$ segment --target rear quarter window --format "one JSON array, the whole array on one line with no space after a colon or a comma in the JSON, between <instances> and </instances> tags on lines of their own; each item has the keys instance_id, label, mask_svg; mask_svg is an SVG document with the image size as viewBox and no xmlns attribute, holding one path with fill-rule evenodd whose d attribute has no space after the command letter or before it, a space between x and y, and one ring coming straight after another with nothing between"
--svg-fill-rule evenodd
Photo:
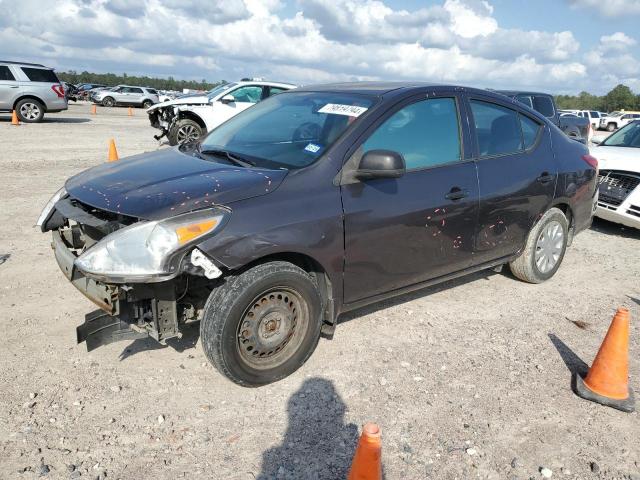
<instances>
[{"instance_id":1,"label":"rear quarter window","mask_svg":"<svg viewBox=\"0 0 640 480\"><path fill-rule=\"evenodd\" d=\"M52 70L39 68L20 67L30 81L36 82L59 83L59 81L56 75Z\"/></svg>"},{"instance_id":2,"label":"rear quarter window","mask_svg":"<svg viewBox=\"0 0 640 480\"><path fill-rule=\"evenodd\" d=\"M524 144L524 148L527 150L535 145L538 135L542 127L539 123L521 114L519 114Z\"/></svg>"},{"instance_id":3,"label":"rear quarter window","mask_svg":"<svg viewBox=\"0 0 640 480\"><path fill-rule=\"evenodd\" d=\"M4 80L5 81L11 81L15 80L15 79L11 71L8 66L0 66L0 81Z\"/></svg>"}]
</instances>

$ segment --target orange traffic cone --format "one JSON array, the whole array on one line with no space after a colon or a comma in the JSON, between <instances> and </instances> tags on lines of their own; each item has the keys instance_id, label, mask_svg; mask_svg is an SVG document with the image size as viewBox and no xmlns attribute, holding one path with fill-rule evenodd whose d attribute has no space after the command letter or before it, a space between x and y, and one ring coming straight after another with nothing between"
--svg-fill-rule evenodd
<instances>
[{"instance_id":1,"label":"orange traffic cone","mask_svg":"<svg viewBox=\"0 0 640 480\"><path fill-rule=\"evenodd\" d=\"M605 338L587 375L584 380L576 373L574 386L576 394L585 399L626 412L633 412L635 408L635 401L633 392L628 384L628 352L630 321L629 311L625 308L619 308L614 317Z\"/></svg>"},{"instance_id":2,"label":"orange traffic cone","mask_svg":"<svg viewBox=\"0 0 640 480\"><path fill-rule=\"evenodd\" d=\"M128 116L133 116L133 112L132 107L128 107Z\"/></svg>"},{"instance_id":3,"label":"orange traffic cone","mask_svg":"<svg viewBox=\"0 0 640 480\"><path fill-rule=\"evenodd\" d=\"M114 139L110 139L108 158L108 162L114 162L119 160L119 159Z\"/></svg>"},{"instance_id":4,"label":"orange traffic cone","mask_svg":"<svg viewBox=\"0 0 640 480\"><path fill-rule=\"evenodd\" d=\"M91 114L96 115L97 113L97 108L95 104L92 105Z\"/></svg>"},{"instance_id":5,"label":"orange traffic cone","mask_svg":"<svg viewBox=\"0 0 640 480\"><path fill-rule=\"evenodd\" d=\"M381 450L381 431L378 425L371 423L367 423L363 428L362 434L359 440L349 473L348 480L382 480Z\"/></svg>"},{"instance_id":6,"label":"orange traffic cone","mask_svg":"<svg viewBox=\"0 0 640 480\"><path fill-rule=\"evenodd\" d=\"M15 110L12 110L12 116L11 125L16 125L16 126L20 125L20 123L18 119L17 114Z\"/></svg>"}]
</instances>

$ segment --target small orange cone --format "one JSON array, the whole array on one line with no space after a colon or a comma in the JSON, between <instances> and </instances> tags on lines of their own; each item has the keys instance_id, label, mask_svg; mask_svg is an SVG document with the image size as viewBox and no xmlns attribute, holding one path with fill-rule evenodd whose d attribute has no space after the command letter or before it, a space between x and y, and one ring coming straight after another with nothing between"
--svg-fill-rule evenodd
<instances>
[{"instance_id":1,"label":"small orange cone","mask_svg":"<svg viewBox=\"0 0 640 480\"><path fill-rule=\"evenodd\" d=\"M133 116L133 112L132 107L128 107L128 116Z\"/></svg>"},{"instance_id":2,"label":"small orange cone","mask_svg":"<svg viewBox=\"0 0 640 480\"><path fill-rule=\"evenodd\" d=\"M618 308L603 342L586 377L582 379L577 373L575 377L575 391L577 395L585 399L626 412L633 412L635 408L635 401L633 392L628 384L628 352L630 321L629 311L625 308Z\"/></svg>"},{"instance_id":3,"label":"small orange cone","mask_svg":"<svg viewBox=\"0 0 640 480\"><path fill-rule=\"evenodd\" d=\"M12 110L12 116L11 125L15 125L16 126L20 125L20 123L18 119L17 114L15 110Z\"/></svg>"},{"instance_id":4,"label":"small orange cone","mask_svg":"<svg viewBox=\"0 0 640 480\"><path fill-rule=\"evenodd\" d=\"M95 104L92 105L91 114L96 115L97 113L97 108Z\"/></svg>"},{"instance_id":5,"label":"small orange cone","mask_svg":"<svg viewBox=\"0 0 640 480\"><path fill-rule=\"evenodd\" d=\"M349 473L348 480L382 480L381 450L381 431L378 425L371 423L367 423L363 428L362 434L359 440Z\"/></svg>"},{"instance_id":6,"label":"small orange cone","mask_svg":"<svg viewBox=\"0 0 640 480\"><path fill-rule=\"evenodd\" d=\"M114 162L119 160L119 159L114 139L111 139L109 145L108 162Z\"/></svg>"}]
</instances>

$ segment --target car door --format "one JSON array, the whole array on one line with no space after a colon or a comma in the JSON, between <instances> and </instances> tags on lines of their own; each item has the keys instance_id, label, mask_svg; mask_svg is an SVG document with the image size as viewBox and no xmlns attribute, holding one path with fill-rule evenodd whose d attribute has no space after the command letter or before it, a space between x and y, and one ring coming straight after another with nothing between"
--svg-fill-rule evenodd
<instances>
[{"instance_id":1,"label":"car door","mask_svg":"<svg viewBox=\"0 0 640 480\"><path fill-rule=\"evenodd\" d=\"M0 65L0 110L11 110L13 107L13 102L17 95L20 89L19 83L16 80L14 75L9 66L4 65Z\"/></svg>"},{"instance_id":2,"label":"car door","mask_svg":"<svg viewBox=\"0 0 640 480\"><path fill-rule=\"evenodd\" d=\"M244 85L228 93L217 102L217 116L221 123L234 116L246 109L259 102L263 97L263 87L259 85ZM233 101L222 100L229 95L233 96Z\"/></svg>"},{"instance_id":3,"label":"car door","mask_svg":"<svg viewBox=\"0 0 640 480\"><path fill-rule=\"evenodd\" d=\"M140 88L134 87L130 87L129 90L127 99L127 103L132 104L138 105L142 103L142 101L144 94L143 90Z\"/></svg>"},{"instance_id":4,"label":"car door","mask_svg":"<svg viewBox=\"0 0 640 480\"><path fill-rule=\"evenodd\" d=\"M549 207L554 197L558 170L551 146L549 127L538 119L493 98L474 96L468 98L475 140L480 196L479 218L475 238L475 248L474 263L480 264L512 255L522 247L532 226Z\"/></svg>"},{"instance_id":5,"label":"car door","mask_svg":"<svg viewBox=\"0 0 640 480\"><path fill-rule=\"evenodd\" d=\"M404 155L407 173L398 178L364 180L341 186L344 212L345 243L344 280L345 303L351 303L441 276L470 266L472 259L472 246L478 208L478 186L475 163L465 157L465 131L462 125L458 98L452 94L440 96L421 95L398 104L371 125L347 163L355 165L366 151L381 149L392 150Z\"/></svg>"}]
</instances>

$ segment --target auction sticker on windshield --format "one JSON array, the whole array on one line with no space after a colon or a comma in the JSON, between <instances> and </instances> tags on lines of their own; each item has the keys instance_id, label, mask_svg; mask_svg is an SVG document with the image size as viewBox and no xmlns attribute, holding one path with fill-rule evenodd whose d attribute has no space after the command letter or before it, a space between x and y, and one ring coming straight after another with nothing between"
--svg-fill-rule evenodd
<instances>
[{"instance_id":1,"label":"auction sticker on windshield","mask_svg":"<svg viewBox=\"0 0 640 480\"><path fill-rule=\"evenodd\" d=\"M354 117L358 117L362 114L367 111L366 107L352 105L338 104L327 104L317 111L320 113L334 114L350 116Z\"/></svg>"}]
</instances>

